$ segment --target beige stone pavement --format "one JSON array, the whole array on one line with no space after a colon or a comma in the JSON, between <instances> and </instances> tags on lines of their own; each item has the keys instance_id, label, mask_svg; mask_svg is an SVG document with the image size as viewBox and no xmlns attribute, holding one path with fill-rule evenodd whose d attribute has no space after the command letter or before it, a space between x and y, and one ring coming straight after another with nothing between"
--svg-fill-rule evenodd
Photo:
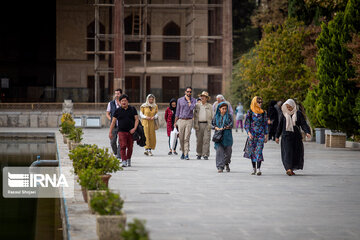
<instances>
[{"instance_id":1,"label":"beige stone pavement","mask_svg":"<svg viewBox=\"0 0 360 240\"><path fill-rule=\"evenodd\" d=\"M109 184L110 188L118 192L125 201L124 208L129 220L136 218L145 219L152 240L209 239L247 239L251 240L274 239L294 240L327 239L349 239L360 240L360 151L348 149L327 149L322 145L311 142L305 142L305 166L303 171L298 171L296 176L286 176L281 162L279 145L272 142L265 144L264 155L265 161L262 166L263 176L251 176L251 162L241 156L246 134L233 131L234 139L233 153L230 173L218 174L215 165L215 152L211 142L211 155L208 161L195 159L195 131L191 136L190 161L180 160L180 156L168 156L167 138L165 129L159 129L157 133L157 147L152 158L143 155L143 149L135 145L132 162L134 166L113 174ZM74 199L67 199L71 239L97 239L95 225L95 216L90 214L82 198L79 186L77 184ZM97 144L102 147L109 147L108 129L84 129L84 143ZM57 131L57 129L0 129L0 131ZM65 146L58 146L65 165L67 151Z\"/></svg>"}]
</instances>

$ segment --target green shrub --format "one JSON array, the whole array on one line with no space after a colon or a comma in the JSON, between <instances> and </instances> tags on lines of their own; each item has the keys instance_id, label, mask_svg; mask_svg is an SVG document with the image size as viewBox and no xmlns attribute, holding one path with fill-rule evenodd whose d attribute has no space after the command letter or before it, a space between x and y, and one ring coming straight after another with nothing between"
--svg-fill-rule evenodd
<instances>
[{"instance_id":1,"label":"green shrub","mask_svg":"<svg viewBox=\"0 0 360 240\"><path fill-rule=\"evenodd\" d=\"M63 123L65 121L73 122L75 125L75 123L71 114L69 113L63 113L61 119L61 123Z\"/></svg>"},{"instance_id":2,"label":"green shrub","mask_svg":"<svg viewBox=\"0 0 360 240\"><path fill-rule=\"evenodd\" d=\"M249 53L242 56L239 63L235 65L233 73L233 80L231 86L232 102L242 102L246 109L249 104L253 96L261 96L265 104L272 100L285 100L289 98L295 99L299 102L303 101L314 77L314 73L304 63L304 58L302 55L303 47L306 37L311 33L304 28L304 24L293 19L288 19L283 24L276 26L269 24L264 27L264 36Z\"/></svg>"},{"instance_id":3,"label":"green shrub","mask_svg":"<svg viewBox=\"0 0 360 240\"><path fill-rule=\"evenodd\" d=\"M87 168L79 171L78 174L79 178L78 181L80 185L88 190L102 190L107 189L106 185L105 184L102 180L101 177L101 169Z\"/></svg>"},{"instance_id":4,"label":"green shrub","mask_svg":"<svg viewBox=\"0 0 360 240\"><path fill-rule=\"evenodd\" d=\"M134 218L136 219L132 220L134 221L127 224L128 227L121 232L122 239L125 240L149 240L149 233L146 228L145 225L145 221ZM122 228L123 228L123 226L119 226Z\"/></svg>"},{"instance_id":5,"label":"green shrub","mask_svg":"<svg viewBox=\"0 0 360 240\"><path fill-rule=\"evenodd\" d=\"M107 190L105 194L103 193L95 193L90 203L92 209L97 213L101 215L121 215L122 213L123 204L124 202L119 195L120 194L112 193L111 191Z\"/></svg>"},{"instance_id":6,"label":"green shrub","mask_svg":"<svg viewBox=\"0 0 360 240\"><path fill-rule=\"evenodd\" d=\"M101 175L115 172L122 169L120 166L120 161L110 153L107 148L100 148L96 144L92 145L81 145L73 150L71 150L69 156L73 163L74 172L77 174L81 169L85 169L90 167L101 170Z\"/></svg>"},{"instance_id":7,"label":"green shrub","mask_svg":"<svg viewBox=\"0 0 360 240\"><path fill-rule=\"evenodd\" d=\"M69 121L65 121L61 123L60 126L60 130L59 130L62 134L69 135L71 131L75 128L75 122Z\"/></svg>"},{"instance_id":8,"label":"green shrub","mask_svg":"<svg viewBox=\"0 0 360 240\"><path fill-rule=\"evenodd\" d=\"M355 103L355 107L354 111L355 111L356 120L360 126L360 91L359 91L356 98ZM360 134L360 130L359 128L358 134Z\"/></svg>"},{"instance_id":9,"label":"green shrub","mask_svg":"<svg viewBox=\"0 0 360 240\"><path fill-rule=\"evenodd\" d=\"M80 143L83 138L82 139L83 132L82 128L72 128L70 132L68 137L70 137L68 138L76 143Z\"/></svg>"},{"instance_id":10,"label":"green shrub","mask_svg":"<svg viewBox=\"0 0 360 240\"><path fill-rule=\"evenodd\" d=\"M348 63L352 56L346 47L347 43L351 41L351 34L360 32L360 13L359 15L360 4L360 0L348 0L345 12L338 12L332 21L327 24L323 23L321 33L316 42L319 51L316 59L317 67L317 76L319 83L316 87L307 94L306 107L308 113L313 124L319 123L319 125L333 130L338 130L344 132L348 135L354 134L360 127L356 121L356 117L354 113L355 106L356 90L355 86L349 79L354 78L354 68Z\"/></svg>"}]
</instances>

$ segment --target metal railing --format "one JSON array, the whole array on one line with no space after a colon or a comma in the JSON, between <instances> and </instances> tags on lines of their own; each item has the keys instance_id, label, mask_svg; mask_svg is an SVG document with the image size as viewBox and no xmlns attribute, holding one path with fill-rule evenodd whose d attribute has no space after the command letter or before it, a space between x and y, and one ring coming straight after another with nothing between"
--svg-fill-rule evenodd
<instances>
[{"instance_id":1,"label":"metal railing","mask_svg":"<svg viewBox=\"0 0 360 240\"><path fill-rule=\"evenodd\" d=\"M63 103L0 103L0 112L9 112L28 111L51 112L55 112L62 111ZM77 102L73 104L73 111L106 111L107 106L108 102L100 103L95 103ZM167 103L157 103L159 109L165 109L170 105ZM131 103L129 104L139 109L142 103Z\"/></svg>"}]
</instances>

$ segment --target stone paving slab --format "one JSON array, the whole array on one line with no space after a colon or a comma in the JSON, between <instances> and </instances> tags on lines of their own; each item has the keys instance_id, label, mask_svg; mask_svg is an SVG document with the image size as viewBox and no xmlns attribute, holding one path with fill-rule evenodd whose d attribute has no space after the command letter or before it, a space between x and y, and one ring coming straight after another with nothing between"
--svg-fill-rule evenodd
<instances>
[{"instance_id":1,"label":"stone paving slab","mask_svg":"<svg viewBox=\"0 0 360 240\"><path fill-rule=\"evenodd\" d=\"M157 148L153 153L154 157L148 157L143 154L143 148L134 146L133 166L113 175L110 181L110 188L119 190L125 201L124 207L130 220L135 217L147 220L147 226L150 230L152 239L297 239L360 239L360 152L348 149L327 149L322 145L318 145L312 142L305 142L305 171L298 171L298 176L290 177L285 174L280 157L280 146L273 142L266 144L264 152L263 176L251 176L251 162L241 156L246 137L245 133L234 133L234 146L230 173L218 174L215 165L215 151L212 143L210 161L195 160L195 131L191 135L190 161L180 160L178 156L168 156L166 129L159 129L157 133ZM85 141L108 147L107 133L106 129L85 131ZM104 138L104 142L98 141Z\"/></svg>"},{"instance_id":2,"label":"stone paving slab","mask_svg":"<svg viewBox=\"0 0 360 240\"><path fill-rule=\"evenodd\" d=\"M233 131L234 139L233 153L230 173L218 174L215 165L215 151L212 143L210 160L195 160L195 131L191 135L190 161L180 160L180 156L168 156L168 140L165 129L158 129L157 134L157 148L153 153L154 157L148 157L143 154L143 148L135 146L131 168L115 173L110 180L109 187L119 192L125 201L124 208L130 222L134 217L147 220L146 225L153 240L218 239L250 239L294 239L298 240L321 239L360 239L360 151L348 149L328 149L312 142L305 142L305 167L303 171L298 171L296 176L286 176L280 158L280 146L272 141L265 145L264 154L265 161L262 166L263 176L250 176L251 164L249 160L242 157L246 134ZM73 210L71 217L72 239L96 239L94 215L85 212L87 207L82 201L77 199L71 206ZM97 144L102 147L109 147L108 129L84 129L84 143ZM80 198L81 194L77 188L76 198ZM16 129L17 132L25 129Z\"/></svg>"}]
</instances>

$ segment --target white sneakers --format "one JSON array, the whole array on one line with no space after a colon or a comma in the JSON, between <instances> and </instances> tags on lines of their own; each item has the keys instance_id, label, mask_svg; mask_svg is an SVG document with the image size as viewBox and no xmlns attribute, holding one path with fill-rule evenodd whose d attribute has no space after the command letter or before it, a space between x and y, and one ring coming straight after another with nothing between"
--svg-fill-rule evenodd
<instances>
[{"instance_id":1,"label":"white sneakers","mask_svg":"<svg viewBox=\"0 0 360 240\"><path fill-rule=\"evenodd\" d=\"M127 167L127 160L122 160L121 165L123 167Z\"/></svg>"},{"instance_id":2,"label":"white sneakers","mask_svg":"<svg viewBox=\"0 0 360 240\"><path fill-rule=\"evenodd\" d=\"M144 152L145 155L149 156L153 156L152 151L151 153L151 149L146 149Z\"/></svg>"},{"instance_id":3,"label":"white sneakers","mask_svg":"<svg viewBox=\"0 0 360 240\"><path fill-rule=\"evenodd\" d=\"M131 159L127 160L122 160L121 165L121 167L131 167Z\"/></svg>"}]
</instances>

